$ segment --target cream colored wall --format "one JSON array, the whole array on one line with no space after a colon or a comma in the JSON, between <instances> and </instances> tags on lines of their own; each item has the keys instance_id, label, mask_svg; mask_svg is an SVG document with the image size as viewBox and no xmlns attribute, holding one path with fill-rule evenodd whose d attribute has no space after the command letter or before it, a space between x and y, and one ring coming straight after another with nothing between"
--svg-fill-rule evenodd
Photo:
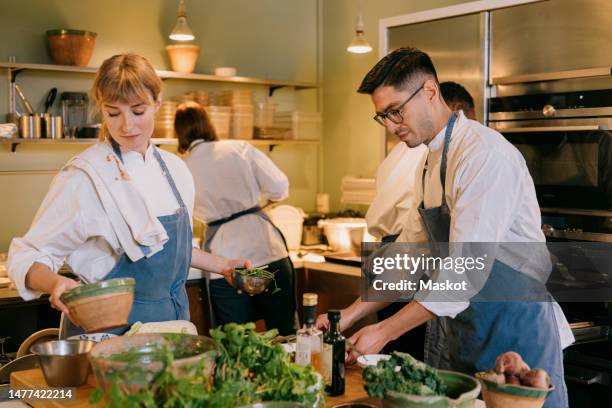
<instances>
[{"instance_id":1,"label":"cream colored wall","mask_svg":"<svg viewBox=\"0 0 612 408\"><path fill-rule=\"evenodd\" d=\"M465 2L458 0L362 0L328 0L323 2L323 28L324 36L323 59L323 80L325 85L323 90L324 141L323 146L324 190L330 194L331 209L337 210L345 208L340 202L340 185L342 177L346 175L365 177L374 177L376 169L383 154L381 140L383 136L380 126L373 121L373 109L369 96L355 93L363 77L379 59L378 39L378 25L379 19L442 7ZM366 54L351 54L345 50L353 37L356 19L361 8L363 12L365 34L369 42L374 48L373 52Z\"/></svg>"},{"instance_id":2,"label":"cream colored wall","mask_svg":"<svg viewBox=\"0 0 612 408\"><path fill-rule=\"evenodd\" d=\"M318 78L317 67L317 0L214 0L209 1L187 0L188 21L196 35L196 43L202 48L196 72L212 73L216 66L235 66L239 75L276 79L316 82ZM90 65L97 66L106 58L117 53L136 52L145 56L159 69L170 69L164 50L168 35L175 23L178 0L108 0L104 1L82 0L9 0L0 2L0 61L7 61L9 56L15 56L18 62L51 63L43 34L47 29L62 28L85 29L99 33ZM51 146L19 145L15 154L11 153L9 144L0 147L0 251L6 251L12 237L24 234L47 190L54 173L72 156L86 147L79 145L63 145ZM289 203L310 211L314 209L314 197L320 183L320 148L316 146L279 146L269 155L289 177L291 185ZM94 76L83 74L73 74L26 71L19 75L18 82L37 110L41 111L46 93L53 86L60 91L87 91ZM274 94L273 101L279 109L317 110L319 101L317 90L297 91L282 89ZM167 97L195 89L214 90L233 88L227 85L167 79L164 91ZM6 70L0 68L0 123L8 110ZM254 91L256 100L263 100L267 93L263 87L243 86Z\"/></svg>"}]
</instances>

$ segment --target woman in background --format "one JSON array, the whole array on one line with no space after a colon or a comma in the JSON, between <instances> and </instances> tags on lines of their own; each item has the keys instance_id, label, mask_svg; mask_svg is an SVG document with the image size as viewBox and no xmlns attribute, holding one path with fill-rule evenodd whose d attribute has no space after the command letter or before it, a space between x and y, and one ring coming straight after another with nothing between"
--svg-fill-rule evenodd
<instances>
[{"instance_id":1,"label":"woman in background","mask_svg":"<svg viewBox=\"0 0 612 408\"><path fill-rule=\"evenodd\" d=\"M175 118L175 130L179 139L179 152L188 153L185 162L193 175L195 183L195 215L207 223L205 249L216 255L249 259L257 266L268 265L268 270L275 273L275 278L280 291L252 296L239 292L220 277L210 276L210 291L213 314L217 324L232 322L242 323L264 318L267 328L277 328L282 336L295 333L294 321L295 307L293 267L281 232L270 220L259 205L261 197L270 201L280 201L288 197L288 179L265 154L244 141L232 140L219 141L204 108L195 102L188 102L178 107Z\"/></svg>"}]
</instances>

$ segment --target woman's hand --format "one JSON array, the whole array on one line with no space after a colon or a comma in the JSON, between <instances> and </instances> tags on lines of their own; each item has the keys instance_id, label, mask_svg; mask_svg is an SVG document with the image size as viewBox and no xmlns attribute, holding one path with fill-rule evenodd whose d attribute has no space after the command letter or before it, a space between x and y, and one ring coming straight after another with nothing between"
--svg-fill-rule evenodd
<instances>
[{"instance_id":1,"label":"woman's hand","mask_svg":"<svg viewBox=\"0 0 612 408\"><path fill-rule=\"evenodd\" d=\"M247 260L243 260L237 259L233 260L231 259L227 259L222 271L223 276L230 286L233 286L233 273L235 269L240 268L248 269L253 267L252 261Z\"/></svg>"},{"instance_id":2,"label":"woman's hand","mask_svg":"<svg viewBox=\"0 0 612 408\"><path fill-rule=\"evenodd\" d=\"M49 300L53 308L56 309L70 317L69 311L65 304L61 302L60 297L64 292L79 286L81 285L79 283L69 278L57 274L57 279L50 292Z\"/></svg>"}]
</instances>

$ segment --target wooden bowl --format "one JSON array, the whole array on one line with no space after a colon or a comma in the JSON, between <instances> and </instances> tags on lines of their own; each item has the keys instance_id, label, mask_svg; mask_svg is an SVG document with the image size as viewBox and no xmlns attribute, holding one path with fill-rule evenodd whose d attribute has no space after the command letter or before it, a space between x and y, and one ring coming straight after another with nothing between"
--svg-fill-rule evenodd
<instances>
[{"instance_id":1,"label":"wooden bowl","mask_svg":"<svg viewBox=\"0 0 612 408\"><path fill-rule=\"evenodd\" d=\"M61 301L67 306L70 312L71 319L88 333L105 331L111 329L128 325L128 318L133 304L135 280L131 278L117 278L80 286L64 293L61 297Z\"/></svg>"},{"instance_id":2,"label":"wooden bowl","mask_svg":"<svg viewBox=\"0 0 612 408\"><path fill-rule=\"evenodd\" d=\"M87 31L64 29L58 29L56 30L50 30L46 32L49 45L52 57L55 64L64 65L87 66L94 50L96 37L96 33Z\"/></svg>"}]
</instances>

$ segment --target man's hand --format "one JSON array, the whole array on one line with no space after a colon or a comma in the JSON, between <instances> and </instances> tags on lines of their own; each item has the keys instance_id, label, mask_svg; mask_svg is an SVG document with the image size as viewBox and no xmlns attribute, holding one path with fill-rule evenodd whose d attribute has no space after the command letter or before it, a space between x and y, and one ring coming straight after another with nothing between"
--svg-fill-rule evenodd
<instances>
[{"instance_id":1,"label":"man's hand","mask_svg":"<svg viewBox=\"0 0 612 408\"><path fill-rule=\"evenodd\" d=\"M339 325L339 329L341 332L345 330L350 328L353 324L353 322L350 313L347 309L342 309L340 319ZM320 314L317 318L314 326L320 330L325 331L329 330L329 321L326 313L324 314Z\"/></svg>"},{"instance_id":2,"label":"man's hand","mask_svg":"<svg viewBox=\"0 0 612 408\"><path fill-rule=\"evenodd\" d=\"M386 331L382 328L380 323L376 323L365 327L360 330L348 339L355 347L357 351L353 350L348 355L346 361L349 364L354 363L360 354L375 354L381 351L384 347L391 339L387 337Z\"/></svg>"},{"instance_id":3,"label":"man's hand","mask_svg":"<svg viewBox=\"0 0 612 408\"><path fill-rule=\"evenodd\" d=\"M81 285L79 283L69 278L57 274L57 279L50 292L49 300L52 307L67 315L70 319L70 314L68 309L65 304L61 302L60 297L64 292L79 286Z\"/></svg>"},{"instance_id":4,"label":"man's hand","mask_svg":"<svg viewBox=\"0 0 612 408\"><path fill-rule=\"evenodd\" d=\"M252 261L247 260L241 260L237 259L235 260L227 259L222 271L223 276L230 286L233 286L233 273L236 268L243 268L248 269L253 267Z\"/></svg>"}]
</instances>

